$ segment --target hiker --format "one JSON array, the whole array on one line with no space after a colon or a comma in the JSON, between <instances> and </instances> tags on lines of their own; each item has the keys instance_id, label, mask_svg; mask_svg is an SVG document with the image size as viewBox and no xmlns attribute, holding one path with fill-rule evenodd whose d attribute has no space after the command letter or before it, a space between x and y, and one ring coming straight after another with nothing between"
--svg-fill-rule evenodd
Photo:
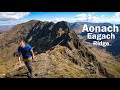
<instances>
[{"instance_id":1,"label":"hiker","mask_svg":"<svg viewBox=\"0 0 120 90\"><path fill-rule=\"evenodd\" d=\"M29 44L25 43L24 39L23 41L22 39L19 44L18 51L18 60L21 65L21 61L20 57L22 53L23 60L29 72L28 75L29 79L30 78L34 77L32 75L32 59L34 59L34 54L32 48Z\"/></svg>"}]
</instances>

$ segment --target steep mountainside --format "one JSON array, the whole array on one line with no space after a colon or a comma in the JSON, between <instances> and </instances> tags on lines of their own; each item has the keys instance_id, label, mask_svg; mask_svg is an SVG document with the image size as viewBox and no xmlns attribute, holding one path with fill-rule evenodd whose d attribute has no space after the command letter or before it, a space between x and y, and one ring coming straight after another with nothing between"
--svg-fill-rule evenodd
<instances>
[{"instance_id":1,"label":"steep mountainside","mask_svg":"<svg viewBox=\"0 0 120 90\"><path fill-rule=\"evenodd\" d=\"M0 35L0 59L1 65L0 69L1 77L15 77L13 78L20 77L26 77L26 69L23 63L21 66L17 65L16 64L17 57L17 53L16 53L18 45L18 41L22 38L24 38L26 42L30 44L33 48L34 52L36 52L36 61L33 62L34 76L37 77L47 77L45 78L54 77L69 77L67 78L74 77L117 77L113 74L112 74L101 64L93 53L84 45L76 34L70 27L68 23L63 21L55 24L52 22L43 22L35 20L31 20L31 21L17 25L7 32L5 33Z\"/></svg>"},{"instance_id":2,"label":"steep mountainside","mask_svg":"<svg viewBox=\"0 0 120 90\"><path fill-rule=\"evenodd\" d=\"M111 46L106 48L106 50L112 54L112 55L116 56L120 56L120 30L117 34L116 32L116 36L115 40L112 40L111 42ZM117 26L120 27L120 25Z\"/></svg>"}]
</instances>

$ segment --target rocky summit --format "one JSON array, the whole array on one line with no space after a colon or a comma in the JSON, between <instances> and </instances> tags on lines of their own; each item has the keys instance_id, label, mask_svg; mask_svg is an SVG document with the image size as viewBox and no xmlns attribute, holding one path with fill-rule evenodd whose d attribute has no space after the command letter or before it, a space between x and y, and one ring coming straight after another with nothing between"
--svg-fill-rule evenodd
<instances>
[{"instance_id":1,"label":"rocky summit","mask_svg":"<svg viewBox=\"0 0 120 90\"><path fill-rule=\"evenodd\" d=\"M19 24L15 26L10 30L4 33L5 34L0 34L0 77L7 78L27 78L26 72L27 73L28 72L23 62L21 65L17 65L17 52L18 42L19 40L24 38L26 42L27 43L29 43L33 48L34 53L35 51L36 57L35 55L35 60L33 60L33 72L34 78L104 78L108 77L111 78L115 77L119 77L119 75L113 73L108 70L107 66L101 62L95 54L80 40L76 33L72 30L67 22L63 21L55 23L51 22L44 22L36 20L32 20L30 21L25 23Z\"/></svg>"}]
</instances>

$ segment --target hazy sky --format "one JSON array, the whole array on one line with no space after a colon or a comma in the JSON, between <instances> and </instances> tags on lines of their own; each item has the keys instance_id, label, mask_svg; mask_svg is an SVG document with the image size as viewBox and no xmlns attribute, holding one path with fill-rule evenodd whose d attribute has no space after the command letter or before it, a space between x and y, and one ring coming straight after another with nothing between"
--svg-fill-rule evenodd
<instances>
[{"instance_id":1,"label":"hazy sky","mask_svg":"<svg viewBox=\"0 0 120 90\"><path fill-rule=\"evenodd\" d=\"M101 22L102 24L102 22L117 23L117 24L119 23L120 25L120 12L0 12L0 25L10 25L17 24L21 23L26 22L33 19L43 21L54 21L52 22L64 21L62 20L69 22L92 22L97 23Z\"/></svg>"}]
</instances>

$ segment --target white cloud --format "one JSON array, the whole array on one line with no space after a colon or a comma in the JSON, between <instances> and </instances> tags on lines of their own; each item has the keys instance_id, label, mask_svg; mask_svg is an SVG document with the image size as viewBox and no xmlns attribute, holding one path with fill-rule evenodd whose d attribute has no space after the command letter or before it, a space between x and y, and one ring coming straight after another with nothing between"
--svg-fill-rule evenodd
<instances>
[{"instance_id":1,"label":"white cloud","mask_svg":"<svg viewBox=\"0 0 120 90\"><path fill-rule=\"evenodd\" d=\"M79 14L75 16L76 20L81 21L86 21L87 19L87 14Z\"/></svg>"},{"instance_id":2,"label":"white cloud","mask_svg":"<svg viewBox=\"0 0 120 90\"><path fill-rule=\"evenodd\" d=\"M116 12L114 16L116 18L120 18L120 12Z\"/></svg>"},{"instance_id":3,"label":"white cloud","mask_svg":"<svg viewBox=\"0 0 120 90\"><path fill-rule=\"evenodd\" d=\"M95 15L95 13L83 14L84 13L80 14L79 14L75 16L76 21L87 22L101 22L105 20L103 19L104 17L104 15L98 16Z\"/></svg>"},{"instance_id":4,"label":"white cloud","mask_svg":"<svg viewBox=\"0 0 120 90\"><path fill-rule=\"evenodd\" d=\"M65 21L65 19L63 18L56 18L52 20L55 24L56 23L60 21Z\"/></svg>"},{"instance_id":5,"label":"white cloud","mask_svg":"<svg viewBox=\"0 0 120 90\"><path fill-rule=\"evenodd\" d=\"M4 21L13 20L18 20L24 18L24 17L29 15L31 13L29 12L0 12L0 21Z\"/></svg>"},{"instance_id":6,"label":"white cloud","mask_svg":"<svg viewBox=\"0 0 120 90\"><path fill-rule=\"evenodd\" d=\"M63 18L56 18L51 21L55 23L62 21L68 21L66 22L72 23L76 22L76 19L74 18L65 18L67 19Z\"/></svg>"},{"instance_id":7,"label":"white cloud","mask_svg":"<svg viewBox=\"0 0 120 90\"><path fill-rule=\"evenodd\" d=\"M112 22L116 23L120 23L120 12L116 12L110 19L109 21Z\"/></svg>"},{"instance_id":8,"label":"white cloud","mask_svg":"<svg viewBox=\"0 0 120 90\"><path fill-rule=\"evenodd\" d=\"M109 16L103 15L95 15L95 13L90 13L86 14L84 13L76 15L75 18L76 21L85 22L91 22L98 23L102 22L100 23L104 22L115 23L120 23L120 12L116 12L114 15L109 18L107 17Z\"/></svg>"}]
</instances>

